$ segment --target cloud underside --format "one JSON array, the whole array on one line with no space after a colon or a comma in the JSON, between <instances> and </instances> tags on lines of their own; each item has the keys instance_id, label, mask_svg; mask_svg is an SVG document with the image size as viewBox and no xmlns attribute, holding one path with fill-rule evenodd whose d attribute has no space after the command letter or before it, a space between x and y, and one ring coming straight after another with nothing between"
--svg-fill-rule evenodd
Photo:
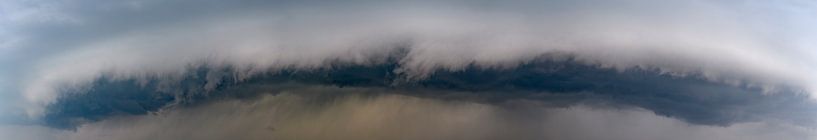
<instances>
[{"instance_id":1,"label":"cloud underside","mask_svg":"<svg viewBox=\"0 0 817 140\"><path fill-rule=\"evenodd\" d=\"M187 75L175 80L159 77L144 79L117 79L101 78L85 89L66 90L56 102L48 106L44 116L44 123L52 127L73 129L85 123L104 120L112 116L125 115L143 115L170 107L181 107L232 98L251 99L263 93L276 93L283 90L313 86L322 86L364 89L369 92L377 91L416 97L445 100L465 101L487 104L501 104L514 100L528 100L541 101L551 107L565 107L580 104L642 108L660 115L678 119L688 123L718 126L728 126L734 123L772 121L809 126L814 125L815 119L807 117L815 114L815 103L795 90L782 89L771 94L759 88L732 85L709 81L702 77L690 76L680 77L661 73L656 70L636 68L623 71L575 62L568 57L561 60L545 59L528 63L512 69L487 69L471 67L461 71L440 71L422 80L408 79L396 72L397 63L388 63L367 66L338 64L331 68L305 71L295 70L276 71L260 74L247 79L237 79L232 68L213 68L197 67L191 68Z\"/></svg>"}]
</instances>

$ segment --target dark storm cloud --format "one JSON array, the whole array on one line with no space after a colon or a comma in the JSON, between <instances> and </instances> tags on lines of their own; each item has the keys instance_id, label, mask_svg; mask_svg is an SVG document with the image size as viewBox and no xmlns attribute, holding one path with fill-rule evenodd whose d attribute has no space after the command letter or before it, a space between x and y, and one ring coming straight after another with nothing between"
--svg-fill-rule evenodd
<instances>
[{"instance_id":1,"label":"dark storm cloud","mask_svg":"<svg viewBox=\"0 0 817 140\"><path fill-rule=\"evenodd\" d=\"M753 9L755 5L727 5L717 2L674 2L662 3L633 0L624 0L612 2L601 2L610 6L595 6L586 2L550 1L511 1L500 4L484 1L420 1L416 2L384 1L339 2L333 3L305 1L293 2L264 2L248 1L230 2L142 1L120 2L73 1L60 3L20 2L12 1L6 13L11 13L3 25L10 28L5 34L14 34L12 43L5 43L3 48L15 52L11 59L22 61L8 63L22 67L3 67L19 77L10 82L20 83L18 90L29 105L24 105L29 115L36 116L42 112L42 106L52 103L57 96L56 89L63 87L81 87L104 75L125 79L142 77L148 75L179 75L184 72L185 66L202 62L208 65L231 65L242 69L239 75L247 77L259 72L280 70L284 68L311 69L325 67L332 61L368 65L371 57L379 57L400 47L408 51L398 70L411 79L421 79L439 70L458 71L472 64L482 67L514 67L544 53L561 51L575 53L580 61L621 69L643 66L656 67L662 72L683 75L698 73L712 81L734 84L750 84L772 91L779 85L789 85L809 90L813 89L813 57L801 53L814 51L803 47L809 42L795 41L781 45L772 43L789 40L766 39L764 30L777 30L780 36L794 36L791 40L811 36L810 32L789 32L767 24L767 20L759 20L740 11ZM98 5L87 9L84 5Z\"/></svg>"},{"instance_id":2,"label":"dark storm cloud","mask_svg":"<svg viewBox=\"0 0 817 140\"><path fill-rule=\"evenodd\" d=\"M259 93L270 93L292 87L279 85L325 85L343 87L372 88L405 95L438 99L472 101L493 104L521 99L541 101L552 104L552 107L563 107L584 103L591 103L604 106L632 106L649 110L659 115L672 117L694 124L726 126L736 123L778 120L784 123L813 126L817 120L810 116L817 116L817 104L795 89L784 89L768 93L759 88L744 86L736 86L708 81L699 76L689 76L681 77L664 74L648 68L634 68L620 72L612 69L578 63L569 57L562 60L541 59L513 69L483 69L472 67L457 72L440 71L422 80L408 80L393 71L400 66L395 62L367 66L345 65L339 64L332 68L307 71L293 71L273 72L243 80L234 79L230 68L214 69L200 68L175 83L161 83L155 79L148 81L99 79L90 89L65 94L46 109L45 123L52 127L65 128L73 128L80 124L99 120L118 115L143 115L169 105L192 104L224 98L253 98Z\"/></svg>"},{"instance_id":3,"label":"dark storm cloud","mask_svg":"<svg viewBox=\"0 0 817 140\"><path fill-rule=\"evenodd\" d=\"M463 0L427 1L292 1L144 0L122 1L87 0L41 1L0 0L0 99L0 112L0 120L10 120L16 124L43 123L50 127L69 128L123 116L140 117L165 109L183 109L206 102L217 102L226 97L252 99L292 87L286 85L352 87L445 101L455 100L495 105L522 99L539 101L557 107L567 107L580 104L635 107L690 123L717 126L741 125L745 123L768 122L814 126L817 59L813 38L817 37L815 3L810 1L663 1L636 0L588 1L553 0L549 1L469 1Z\"/></svg>"}]
</instances>

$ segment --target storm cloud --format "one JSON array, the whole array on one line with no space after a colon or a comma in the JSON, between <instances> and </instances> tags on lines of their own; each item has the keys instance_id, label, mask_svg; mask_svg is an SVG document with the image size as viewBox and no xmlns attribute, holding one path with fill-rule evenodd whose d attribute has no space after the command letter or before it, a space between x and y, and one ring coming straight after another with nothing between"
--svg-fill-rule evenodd
<instances>
[{"instance_id":1,"label":"storm cloud","mask_svg":"<svg viewBox=\"0 0 817 140\"><path fill-rule=\"evenodd\" d=\"M738 86L708 81L702 76L687 76L681 77L663 74L659 70L631 69L624 71L600 68L600 66L580 64L568 55L558 59L544 56L537 61L531 62L512 69L480 69L473 66L456 72L444 71L436 72L422 80L408 80L395 70L400 66L395 62L369 66L345 65L335 65L331 68L319 69L308 71L287 70L255 75L251 78L243 79L236 77L235 72L228 68L218 69L196 68L182 78L168 82L163 78L158 78L143 80L121 80L102 78L86 89L70 90L53 104L47 106L44 117L47 124L59 128L73 128L80 124L101 120L114 115L139 115L157 111L167 105L191 105L226 98L251 98L266 91L274 91L303 86L326 86L379 89L409 96L450 100L463 100L491 104L520 99L546 101L554 107L564 107L587 102L594 102L601 106L614 105L633 106L650 110L657 114L677 118L695 124L718 125L730 125L735 123L774 120L792 124L811 126L817 121L813 118L817 104L804 94L792 89L781 89L774 93L767 93L761 88L746 86Z\"/></svg>"},{"instance_id":2,"label":"storm cloud","mask_svg":"<svg viewBox=\"0 0 817 140\"><path fill-rule=\"evenodd\" d=\"M269 136L284 139L293 139L317 128L309 123L359 126L361 133L378 133L384 137L364 137L344 134L341 126L329 127L314 138L381 139L389 138L426 139L419 134L434 133L427 139L602 139L599 135L612 136L616 139L746 139L750 134L754 138L791 137L806 139L817 124L817 75L817 44L813 40L817 35L817 3L809 1L723 1L717 0L661 1L636 0L588 1L549 0L474 1L456 0L431 1L361 0L339 2L274 0L270 1L241 0L237 1L138 0L120 1L84 0L44 1L0 0L0 112L1 131L12 131L6 125L40 130L58 137L69 135L74 138L109 137L113 139L143 139L167 129L197 128L195 124L209 125L226 124L260 129L234 129L258 135L239 136L248 140ZM212 137L192 134L202 130L154 135L163 139L239 137L237 132L219 133ZM300 96L331 91L339 93L319 102L355 104L334 106L302 101ZM644 128L623 129L620 134L596 128L615 128L634 124L650 124ZM430 125L400 129L401 119L418 118L412 122ZM409 108L408 112L368 116L364 114L387 112L396 108ZM285 129L259 125L256 120L293 127ZM596 126L601 122L582 123L608 117L611 126ZM172 127L160 122L175 122L182 118L195 118ZM277 118L243 118L242 114ZM108 131L110 127L122 127L120 132ZM389 120L367 122L369 117ZM587 118L557 117L565 114ZM765 132L782 129L771 133L752 133L748 130ZM281 93L297 89L300 94ZM638 134L653 129L668 130ZM645 120L628 119L628 114ZM252 104L270 104L255 108ZM290 135L275 134L286 130ZM584 130L593 135L581 135Z\"/></svg>"}]
</instances>

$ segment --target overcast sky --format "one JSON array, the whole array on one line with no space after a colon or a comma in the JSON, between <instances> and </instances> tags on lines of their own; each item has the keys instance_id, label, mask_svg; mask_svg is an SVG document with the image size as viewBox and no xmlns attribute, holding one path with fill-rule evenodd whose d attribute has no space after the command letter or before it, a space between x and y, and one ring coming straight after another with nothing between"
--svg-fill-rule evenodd
<instances>
[{"instance_id":1,"label":"overcast sky","mask_svg":"<svg viewBox=\"0 0 817 140\"><path fill-rule=\"evenodd\" d=\"M67 90L94 88L92 83L102 77L118 80L138 80L155 79L171 81L180 79L192 72L191 67L231 68L236 79L251 79L260 73L280 71L285 69L306 70L329 68L338 63L357 65L378 65L397 52L402 53L393 71L406 79L418 81L430 78L438 71L462 71L474 67L481 69L505 68L514 69L548 54L565 53L574 56L577 63L621 71L636 68L657 69L657 73L681 78L699 76L711 83L722 84L727 88L761 89L766 96L736 97L743 101L755 100L759 103L774 103L771 99L802 98L792 110L815 112L812 106L817 92L817 30L817 2L806 0L775 1L757 0L698 0L676 1L628 0L526 0L492 1L447 0L435 1L362 0L339 2L278 0L274 1L164 0L136 0L116 1L94 0L0 0L0 113L0 124L34 125ZM685 123L641 111L627 111L611 113L634 113L680 124ZM775 109L764 106L752 113ZM218 83L219 79L208 78L210 83ZM87 129L113 122L90 125ZM137 118L146 121L154 118Z\"/></svg>"}]
</instances>

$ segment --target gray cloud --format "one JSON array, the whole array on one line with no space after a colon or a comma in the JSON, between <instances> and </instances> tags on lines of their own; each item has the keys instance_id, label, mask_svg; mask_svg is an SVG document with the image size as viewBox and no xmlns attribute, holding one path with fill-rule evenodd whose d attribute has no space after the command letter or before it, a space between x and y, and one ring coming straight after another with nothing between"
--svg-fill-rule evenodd
<instances>
[{"instance_id":1,"label":"gray cloud","mask_svg":"<svg viewBox=\"0 0 817 140\"><path fill-rule=\"evenodd\" d=\"M153 0L109 1L91 0L35 1L1 0L0 13L0 111L13 113L0 114L0 122L30 123L45 120L57 110L57 119L88 119L96 125L111 123L105 119L111 116L145 114L184 100L178 96L195 93L166 90L201 89L202 94L236 84L275 73L339 70L348 77L318 82L327 85L383 88L404 87L418 87L462 91L493 89L507 90L509 85L535 91L578 93L589 92L615 104L632 105L692 124L737 124L726 129L741 129L776 119L789 123L813 124L814 102L810 100L817 89L817 55L813 38L817 37L815 3L810 1L681 1L616 0L612 1L538 1L518 0L498 2L492 1L357 1L335 2L313 1L219 1ZM544 75L513 75L519 71L550 70L525 68L542 59L563 59L563 57L544 57L553 54L567 54L577 64L594 68L572 76L549 75L554 79L527 79L518 77L535 77ZM137 91L118 91L132 96L112 95L96 85L104 80L133 82L124 85L131 87L148 83L184 83L186 78L197 73L197 68L230 69L223 73L209 74L186 87L168 88L166 84ZM336 69L340 66L385 66L389 77L384 78ZM493 74L476 72L482 70L511 71L494 77L498 82L482 82L468 74ZM101 112L82 114L81 105L53 106L81 103L108 105ZM162 98L131 108L116 101L133 101L128 103L143 103L155 97ZM532 80L535 86L525 87L526 83L501 79L515 76L519 80ZM640 70L647 71L646 76L626 76ZM365 81L379 78L386 80L377 82ZM602 72L611 78L592 74ZM633 81L639 85L619 84ZM570 69L555 73L569 74ZM550 87L564 84L573 87Z\"/></svg>"},{"instance_id":2,"label":"gray cloud","mask_svg":"<svg viewBox=\"0 0 817 140\"><path fill-rule=\"evenodd\" d=\"M71 129L88 122L94 122L118 115L141 115L156 111L166 106L193 104L227 98L253 98L255 93L276 91L299 87L291 84L305 86L335 86L343 88L371 88L375 91L385 90L410 96L456 100L473 100L484 103L501 103L509 100L524 99L548 102L555 106L568 106L586 102L596 102L601 105L626 106L634 106L650 110L657 114L680 119L689 123L726 126L741 122L776 121L804 126L815 126L817 122L813 117L817 112L816 103L796 89L786 88L770 93L762 89L749 86L736 86L708 81L700 76L689 76L681 77L663 74L656 70L642 69L630 69L622 72L597 66L577 63L572 57L553 54L513 69L481 69L471 66L461 71L439 71L422 80L407 80L393 69L400 67L398 62L388 62L377 65L365 66L337 64L330 68L305 71L294 69L260 74L246 79L238 78L230 68L215 69L207 68L191 68L191 72L176 80L170 81L159 77L147 80L100 78L84 90L66 90L54 103L47 106L43 120L45 124L53 127Z\"/></svg>"},{"instance_id":3,"label":"gray cloud","mask_svg":"<svg viewBox=\"0 0 817 140\"><path fill-rule=\"evenodd\" d=\"M807 41L796 41L813 36L812 32L780 27L803 28L808 26L787 23L801 21L810 22L809 18L787 18L777 22L764 20L773 16L752 16L752 10L768 10L780 14L808 17L806 13L795 11L773 11L790 7L786 3L763 7L753 1L735 4L713 1L669 2L652 2L633 0L621 0L596 3L561 1L512 1L501 4L485 1L402 2L396 1L366 1L342 3L300 2L275 1L271 2L199 2L192 4L182 1L154 1L104 2L93 8L83 7L97 1L82 1L58 3L12 2L5 24L23 40L11 48L16 47L29 65L19 68L23 76L16 81L21 83L23 96L29 103L27 110L31 115L41 114L42 106L55 101L58 88L82 86L105 74L123 78L150 75L177 75L184 72L185 66L202 62L208 65L236 65L244 75L287 68L311 69L326 66L333 61L369 65L368 59L399 48L407 48L408 52L399 69L409 77L422 78L439 69L457 71L471 64L486 67L501 67L514 66L544 53L558 51L575 53L580 60L618 69L646 66L659 68L664 72L679 75L700 72L711 80L735 84L748 84L773 90L778 85L791 85L811 91L814 86L814 59ZM771 30L773 35L789 37L785 39L768 37ZM29 58L28 54L42 51L46 52Z\"/></svg>"}]
</instances>

